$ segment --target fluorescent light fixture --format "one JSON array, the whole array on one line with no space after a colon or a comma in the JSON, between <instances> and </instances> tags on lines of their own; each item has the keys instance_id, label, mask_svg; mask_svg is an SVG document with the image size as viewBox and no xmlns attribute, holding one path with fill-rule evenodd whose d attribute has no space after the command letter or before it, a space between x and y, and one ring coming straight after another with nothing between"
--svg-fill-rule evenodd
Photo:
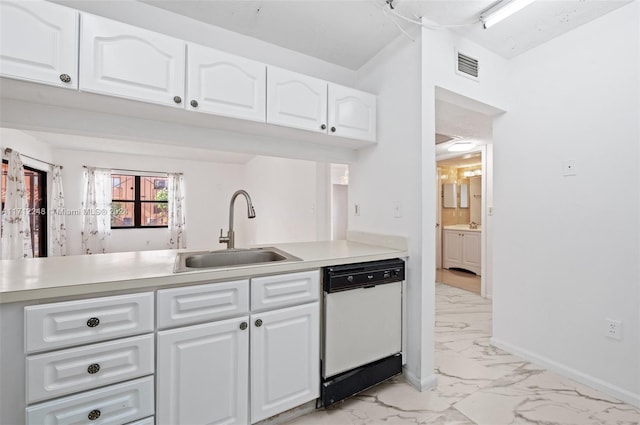
<instances>
[{"instance_id":1,"label":"fluorescent light fixture","mask_svg":"<svg viewBox=\"0 0 640 425\"><path fill-rule=\"evenodd\" d=\"M468 151L474 148L475 147L475 143L471 142L459 142L450 146L448 149L449 152L463 152Z\"/></svg>"},{"instance_id":2,"label":"fluorescent light fixture","mask_svg":"<svg viewBox=\"0 0 640 425\"><path fill-rule=\"evenodd\" d=\"M481 16L481 20L484 24L484 28L487 29L529 5L536 0L512 0L505 3L506 0L499 4L496 8L490 10Z\"/></svg>"}]
</instances>

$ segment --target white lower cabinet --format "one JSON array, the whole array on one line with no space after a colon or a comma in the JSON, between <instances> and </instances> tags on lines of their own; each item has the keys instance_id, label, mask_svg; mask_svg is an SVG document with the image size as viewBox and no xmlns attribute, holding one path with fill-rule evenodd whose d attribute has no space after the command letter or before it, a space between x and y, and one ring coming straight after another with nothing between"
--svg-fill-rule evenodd
<instances>
[{"instance_id":1,"label":"white lower cabinet","mask_svg":"<svg viewBox=\"0 0 640 425\"><path fill-rule=\"evenodd\" d=\"M445 229L443 233L443 250L444 254L443 263L443 268L460 268L471 271L478 275L481 275L481 233L478 231L472 231L450 230Z\"/></svg>"},{"instance_id":2,"label":"white lower cabinet","mask_svg":"<svg viewBox=\"0 0 640 425\"><path fill-rule=\"evenodd\" d=\"M154 387L153 376L139 379L70 396L31 406L26 409L26 425L40 425L44 424L67 425L85 424L92 423L103 425L122 425L154 414Z\"/></svg>"},{"instance_id":3,"label":"white lower cabinet","mask_svg":"<svg viewBox=\"0 0 640 425\"><path fill-rule=\"evenodd\" d=\"M247 424L248 400L249 334L247 323L248 317L233 319L159 332L157 339L157 423L170 425L177 424Z\"/></svg>"},{"instance_id":4,"label":"white lower cabinet","mask_svg":"<svg viewBox=\"0 0 640 425\"><path fill-rule=\"evenodd\" d=\"M319 302L256 314L251 317L251 422L254 423L317 398L319 394Z\"/></svg>"},{"instance_id":5,"label":"white lower cabinet","mask_svg":"<svg viewBox=\"0 0 640 425\"><path fill-rule=\"evenodd\" d=\"M190 292L200 300L198 307L206 312L210 305L219 305L219 297L209 296L202 298L203 288L207 287L206 294L224 294L226 290L234 289L233 306L249 306L249 293L263 295L253 298L251 315L243 314L244 307L233 309L238 317L160 331L157 335L157 397L156 420L159 425L247 424L260 421L315 399L319 394L319 343L320 339L319 316L319 271L304 272L254 278L249 281L226 282L178 288L180 298L188 299ZM171 303L158 296L158 317L163 317ZM167 296L177 296L177 292L165 292ZM264 300L273 300L266 308ZM250 283L251 290L245 290Z\"/></svg>"}]
</instances>

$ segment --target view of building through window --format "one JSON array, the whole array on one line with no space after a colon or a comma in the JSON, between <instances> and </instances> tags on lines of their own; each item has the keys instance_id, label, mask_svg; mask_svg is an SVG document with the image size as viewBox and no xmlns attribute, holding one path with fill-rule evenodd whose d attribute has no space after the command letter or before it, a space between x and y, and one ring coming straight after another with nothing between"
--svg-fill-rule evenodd
<instances>
[{"instance_id":1,"label":"view of building through window","mask_svg":"<svg viewBox=\"0 0 640 425\"><path fill-rule=\"evenodd\" d=\"M47 218L46 214L47 210L46 189L46 172L24 166L24 171L27 202L27 210L29 214L33 252L33 257L47 257ZM6 183L8 168L7 162L3 160L2 165L1 198L2 212L4 210L6 195Z\"/></svg>"},{"instance_id":2,"label":"view of building through window","mask_svg":"<svg viewBox=\"0 0 640 425\"><path fill-rule=\"evenodd\" d=\"M111 224L112 228L168 227L168 178L164 176L141 176L121 174L112 174L112 213Z\"/></svg>"}]
</instances>

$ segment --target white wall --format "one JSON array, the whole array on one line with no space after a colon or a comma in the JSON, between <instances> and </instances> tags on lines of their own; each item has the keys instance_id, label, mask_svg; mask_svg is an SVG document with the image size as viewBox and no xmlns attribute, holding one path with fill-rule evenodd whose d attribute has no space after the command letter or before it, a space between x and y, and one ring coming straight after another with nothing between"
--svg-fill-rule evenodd
<instances>
[{"instance_id":1,"label":"white wall","mask_svg":"<svg viewBox=\"0 0 640 425\"><path fill-rule=\"evenodd\" d=\"M55 161L63 166L63 184L65 195L65 209L70 210L81 208L83 193L83 165L110 168L118 168L168 172L184 172L185 188L187 235L187 248L192 249L217 249L225 247L218 244L219 229L228 227L228 204L231 194L244 182L244 165L219 163L158 157L59 149L54 151ZM113 229L108 242L108 251L113 252L158 249L167 249L168 233L167 229ZM69 255L81 253L81 239L80 234L82 227L81 216L66 216Z\"/></svg>"},{"instance_id":2,"label":"white wall","mask_svg":"<svg viewBox=\"0 0 640 425\"><path fill-rule=\"evenodd\" d=\"M433 320L424 320L424 314L433 316L433 303L426 302L423 297L424 275L422 267L422 198L421 153L422 149L420 89L421 45L419 41L413 43L401 36L360 70L359 88L378 94L378 144L375 148L359 150L358 160L349 166L349 230L407 236L410 256L407 270L408 334L407 361L406 374L415 386L426 388L436 385L433 373ZM395 218L393 212L395 203L400 203L403 217ZM354 216L354 204L360 204L360 216Z\"/></svg>"},{"instance_id":3,"label":"white wall","mask_svg":"<svg viewBox=\"0 0 640 425\"><path fill-rule=\"evenodd\" d=\"M501 346L640 406L639 250L640 234L640 151L640 81L640 3L634 2L515 58L510 65L511 78L502 91L509 94L509 112L494 122L495 203L494 298L494 341ZM623 321L623 341L605 338L605 317ZM567 159L577 160L577 175L564 177L562 162Z\"/></svg>"},{"instance_id":4,"label":"white wall","mask_svg":"<svg viewBox=\"0 0 640 425\"><path fill-rule=\"evenodd\" d=\"M316 162L268 157L255 157L246 164L245 177L245 188L252 198L256 211L256 219L247 220L245 199L238 199L236 206L236 223L241 222L245 230L245 236L238 235L245 244L267 244L272 243L314 241L318 236L316 217L318 183L316 176Z\"/></svg>"}]
</instances>

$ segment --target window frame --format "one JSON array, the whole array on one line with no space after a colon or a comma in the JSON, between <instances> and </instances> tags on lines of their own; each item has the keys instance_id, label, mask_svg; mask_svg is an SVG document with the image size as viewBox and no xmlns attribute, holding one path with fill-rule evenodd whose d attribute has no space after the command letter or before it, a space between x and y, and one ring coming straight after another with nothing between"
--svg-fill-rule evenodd
<instances>
[{"instance_id":1,"label":"window frame","mask_svg":"<svg viewBox=\"0 0 640 425\"><path fill-rule=\"evenodd\" d=\"M153 228L167 229L169 225L142 225L141 221L142 219L142 204L166 204L168 209L168 201L156 200L141 200L141 177L169 179L167 176L155 175L141 175L118 173L112 173L112 191L113 189L113 175L117 176L124 175L134 177L134 200L116 199L111 199L111 206L116 202L127 204L133 204L134 212L133 210L134 221L132 226L111 226L111 229L155 229Z\"/></svg>"}]
</instances>

